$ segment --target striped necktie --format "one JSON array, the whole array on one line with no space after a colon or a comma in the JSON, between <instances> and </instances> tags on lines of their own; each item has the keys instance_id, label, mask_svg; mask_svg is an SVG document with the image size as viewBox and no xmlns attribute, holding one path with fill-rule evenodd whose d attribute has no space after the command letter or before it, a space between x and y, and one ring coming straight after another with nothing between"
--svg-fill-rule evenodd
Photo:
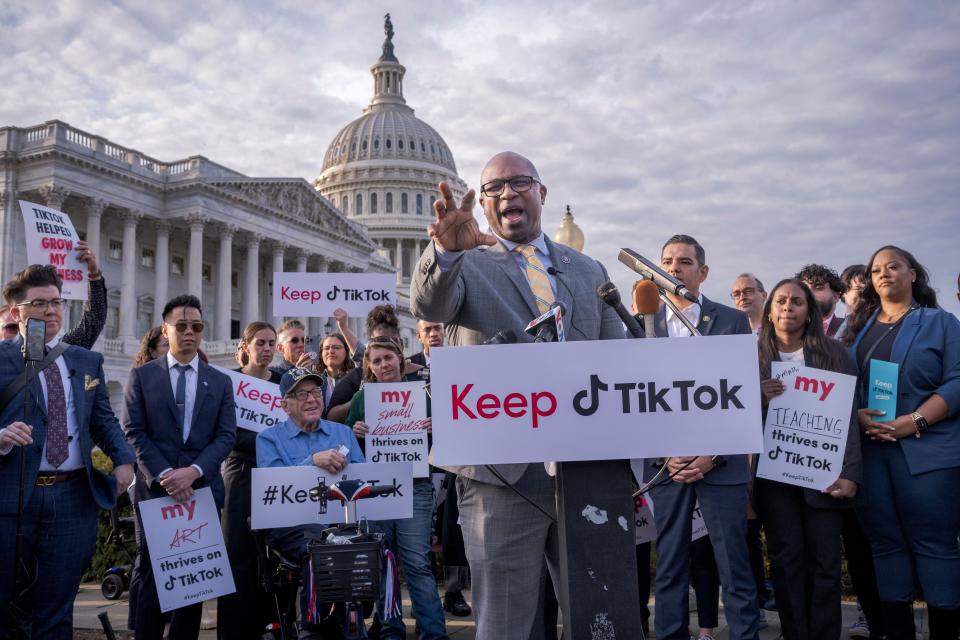
<instances>
[{"instance_id":1,"label":"striped necktie","mask_svg":"<svg viewBox=\"0 0 960 640\"><path fill-rule=\"evenodd\" d=\"M526 264L526 274L528 282L536 300L537 306L541 314L546 312L551 306L555 299L553 291L545 267L535 254L536 248L529 244L519 244L514 249L524 256Z\"/></svg>"}]
</instances>

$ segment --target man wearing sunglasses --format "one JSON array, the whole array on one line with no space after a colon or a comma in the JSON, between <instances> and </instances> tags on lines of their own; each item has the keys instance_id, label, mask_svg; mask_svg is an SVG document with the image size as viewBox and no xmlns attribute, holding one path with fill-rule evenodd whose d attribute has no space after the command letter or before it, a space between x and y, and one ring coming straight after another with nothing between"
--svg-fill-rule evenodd
<instances>
[{"instance_id":1,"label":"man wearing sunglasses","mask_svg":"<svg viewBox=\"0 0 960 640\"><path fill-rule=\"evenodd\" d=\"M490 231L483 234L473 216L474 190L470 190L458 204L446 182L439 185L441 197L435 204L435 221L427 229L432 241L419 259L411 284L411 311L417 318L444 324L451 346L480 344L504 329L513 329L523 341L531 341L522 328L559 300L567 307L564 321L568 341L625 338L623 327L612 308L603 305L594 293L608 278L605 268L598 262L570 248L551 242L541 230L541 212L548 191L531 161L513 152L503 152L490 159L481 173L481 203ZM508 488L483 465L447 468L459 476L460 518L467 559L472 571L472 593L479 640L527 640L536 618L544 557L556 584L559 553L557 524ZM540 464L496 465L501 477L556 518L555 482Z\"/></svg>"},{"instance_id":2,"label":"man wearing sunglasses","mask_svg":"<svg viewBox=\"0 0 960 640\"><path fill-rule=\"evenodd\" d=\"M269 368L281 375L295 367L309 366L312 362L306 352L306 337L303 323L295 319L291 319L284 322L279 328L276 349L283 359L280 364Z\"/></svg>"},{"instance_id":3,"label":"man wearing sunglasses","mask_svg":"<svg viewBox=\"0 0 960 640\"><path fill-rule=\"evenodd\" d=\"M62 281L53 266L32 265L18 274L4 287L3 296L13 304L9 314L18 326L17 338L0 343L0 392L25 372L21 343L29 319L45 320L45 342L49 360L37 377L29 381L0 410L0 522L0 638L9 637L16 533L18 517L21 457L25 468L21 525L22 541L18 603L22 610L20 621L32 627L32 638L71 639L73 603L82 575L94 555L98 509L112 509L120 492L125 491L133 479L134 453L126 441L109 403L102 355L71 344L63 350L57 338L63 319ZM94 468L91 451L95 444L111 458L114 468L112 479Z\"/></svg>"},{"instance_id":4,"label":"man wearing sunglasses","mask_svg":"<svg viewBox=\"0 0 960 640\"><path fill-rule=\"evenodd\" d=\"M193 295L181 295L169 301L164 308L162 331L169 344L168 354L132 370L126 387L122 426L137 455L136 502L169 495L181 503L190 499L195 489L210 485L217 506L223 508L224 487L220 472L221 464L233 446L236 436L234 395L230 378L201 361L198 354L204 328L200 301ZM162 639L164 626L147 546L138 543L141 589L135 602L136 636L139 640ZM197 637L202 611L201 602L175 610L172 616L169 636L171 640Z\"/></svg>"}]
</instances>

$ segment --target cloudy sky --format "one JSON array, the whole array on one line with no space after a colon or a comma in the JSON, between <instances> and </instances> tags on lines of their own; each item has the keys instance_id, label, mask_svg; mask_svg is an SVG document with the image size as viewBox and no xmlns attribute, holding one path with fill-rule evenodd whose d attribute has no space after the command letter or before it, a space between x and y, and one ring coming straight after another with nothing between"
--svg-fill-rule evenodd
<instances>
[{"instance_id":1,"label":"cloudy sky","mask_svg":"<svg viewBox=\"0 0 960 640\"><path fill-rule=\"evenodd\" d=\"M381 53L383 13L392 12L397 56L406 67L405 96L418 115L442 134L455 154L460 175L475 187L484 160L499 150L510 148L533 158L549 191L543 224L551 234L568 203L587 236L586 252L605 262L621 289L633 279L615 257L621 245L655 257L663 240L677 231L694 235L705 245L711 270L704 293L725 302L731 281L741 271L754 271L770 284L812 261L838 268L864 260L880 245L894 242L914 252L930 270L944 307L960 312L956 296L960 254L960 4L953 2L651 2L458 2L446 0L411 2L217 1L112 2L92 0L0 0L0 125L28 126L56 118L166 161L199 154L253 176L317 176L326 146L341 127L358 115L373 93L369 67Z\"/></svg>"}]
</instances>

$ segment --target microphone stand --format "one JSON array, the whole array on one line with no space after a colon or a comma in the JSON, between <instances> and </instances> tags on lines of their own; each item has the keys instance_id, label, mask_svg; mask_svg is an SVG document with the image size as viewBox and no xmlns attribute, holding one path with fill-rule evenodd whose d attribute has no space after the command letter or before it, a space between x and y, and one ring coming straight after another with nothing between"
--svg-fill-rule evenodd
<instances>
[{"instance_id":1,"label":"microphone stand","mask_svg":"<svg viewBox=\"0 0 960 640\"><path fill-rule=\"evenodd\" d=\"M703 336L692 323L679 309L676 305L666 294L665 290L661 287L658 286L661 300L666 304L681 321L691 332L692 336Z\"/></svg>"},{"instance_id":2,"label":"microphone stand","mask_svg":"<svg viewBox=\"0 0 960 640\"><path fill-rule=\"evenodd\" d=\"M13 572L13 590L11 594L10 611L10 621L11 637L17 640L27 637L24 628L26 621L22 619L22 612L20 608L20 589L21 559L23 547L23 528L25 481L25 462L26 454L25 447L20 447L18 470L18 503L15 536L15 550ZM29 385L37 376L36 363L32 360L25 360L26 381L24 385L23 416L24 425L28 423L29 397Z\"/></svg>"}]
</instances>

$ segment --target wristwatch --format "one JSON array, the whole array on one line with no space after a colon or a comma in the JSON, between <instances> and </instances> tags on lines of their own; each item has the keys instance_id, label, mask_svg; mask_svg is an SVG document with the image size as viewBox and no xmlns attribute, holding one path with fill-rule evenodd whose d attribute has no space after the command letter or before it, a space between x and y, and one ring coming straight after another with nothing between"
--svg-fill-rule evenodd
<instances>
[{"instance_id":1,"label":"wristwatch","mask_svg":"<svg viewBox=\"0 0 960 640\"><path fill-rule=\"evenodd\" d=\"M926 419L918 412L915 412L910 415L913 421L916 429L914 434L916 438L920 438L922 433L926 431L930 426Z\"/></svg>"},{"instance_id":2,"label":"wristwatch","mask_svg":"<svg viewBox=\"0 0 960 640\"><path fill-rule=\"evenodd\" d=\"M721 455L712 456L711 460L714 469L722 467L726 464L726 458Z\"/></svg>"}]
</instances>

